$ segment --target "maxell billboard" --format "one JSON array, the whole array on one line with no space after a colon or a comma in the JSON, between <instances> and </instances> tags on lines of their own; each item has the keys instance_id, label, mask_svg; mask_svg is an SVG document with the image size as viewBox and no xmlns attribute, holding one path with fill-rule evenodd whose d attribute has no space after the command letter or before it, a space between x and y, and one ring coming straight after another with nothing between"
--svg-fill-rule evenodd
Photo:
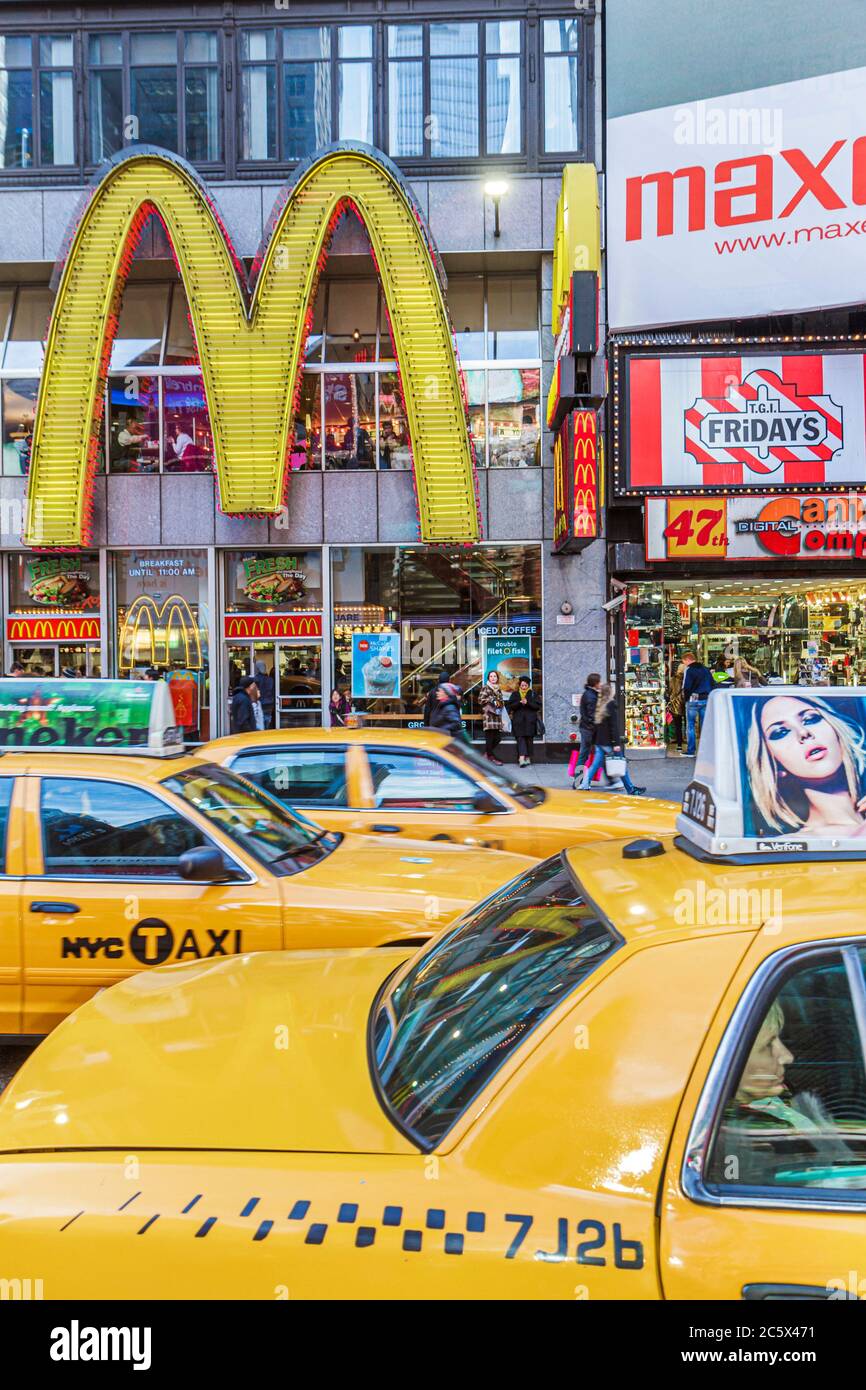
<instances>
[{"instance_id":1,"label":"maxell billboard","mask_svg":"<svg viewBox=\"0 0 866 1390\"><path fill-rule=\"evenodd\" d=\"M846 305L863 299L866 256L866 82L862 11L846 27L812 9L807 23L788 11L780 27L775 4L688 8L688 50L681 15L650 0L637 9L631 0L614 0L607 12L609 110L606 177L609 325L614 330L728 319ZM836 58L838 70L804 75ZM629 71L638 91L631 97L626 86ZM733 32L723 30L724 13ZM677 62L687 50L690 63Z\"/></svg>"}]
</instances>

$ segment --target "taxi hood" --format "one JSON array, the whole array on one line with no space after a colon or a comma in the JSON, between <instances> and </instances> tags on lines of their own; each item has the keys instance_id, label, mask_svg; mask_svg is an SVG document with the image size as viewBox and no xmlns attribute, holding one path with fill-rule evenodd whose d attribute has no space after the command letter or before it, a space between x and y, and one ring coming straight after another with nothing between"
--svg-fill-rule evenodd
<instances>
[{"instance_id":1,"label":"taxi hood","mask_svg":"<svg viewBox=\"0 0 866 1390\"><path fill-rule=\"evenodd\" d=\"M412 952L402 949L366 949L357 951L264 953L145 971L99 994L64 1021L34 1052L0 1098L0 1152L119 1149L132 1152L157 1149L408 1154L418 1152L389 1121L376 1097L367 1065L367 1026L370 1007L383 980Z\"/></svg>"}]
</instances>

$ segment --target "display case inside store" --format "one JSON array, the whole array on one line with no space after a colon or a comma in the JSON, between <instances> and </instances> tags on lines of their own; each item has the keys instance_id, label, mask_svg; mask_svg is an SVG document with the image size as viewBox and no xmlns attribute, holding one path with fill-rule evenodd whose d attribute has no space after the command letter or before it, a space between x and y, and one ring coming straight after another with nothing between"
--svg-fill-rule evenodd
<instances>
[{"instance_id":1,"label":"display case inside store","mask_svg":"<svg viewBox=\"0 0 866 1390\"><path fill-rule=\"evenodd\" d=\"M625 664L625 735L628 746L635 748L663 748L665 728L663 594L660 586L636 585L629 588L625 611L626 637Z\"/></svg>"}]
</instances>

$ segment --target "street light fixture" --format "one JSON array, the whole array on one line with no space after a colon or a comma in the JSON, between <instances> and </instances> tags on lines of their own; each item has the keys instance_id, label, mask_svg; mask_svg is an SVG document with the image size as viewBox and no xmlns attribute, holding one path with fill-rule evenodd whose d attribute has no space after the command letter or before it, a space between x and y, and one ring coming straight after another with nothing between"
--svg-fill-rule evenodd
<instances>
[{"instance_id":1,"label":"street light fixture","mask_svg":"<svg viewBox=\"0 0 866 1390\"><path fill-rule=\"evenodd\" d=\"M500 208L501 198L508 192L509 186L508 182L503 180L490 180L485 183L484 189L485 193L493 202L495 215L494 228L494 237L498 238L501 233L500 220Z\"/></svg>"}]
</instances>

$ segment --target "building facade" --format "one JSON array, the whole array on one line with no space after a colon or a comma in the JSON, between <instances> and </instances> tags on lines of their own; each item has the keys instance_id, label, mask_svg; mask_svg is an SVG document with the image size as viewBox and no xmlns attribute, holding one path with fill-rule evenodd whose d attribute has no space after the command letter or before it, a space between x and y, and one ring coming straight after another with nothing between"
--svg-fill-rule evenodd
<instances>
[{"instance_id":1,"label":"building facade","mask_svg":"<svg viewBox=\"0 0 866 1390\"><path fill-rule=\"evenodd\" d=\"M605 660L605 548L597 525L575 546L554 546L557 421L546 405L563 358L587 366L594 347L556 342L562 319L554 311L554 248L565 165L600 165L601 120L596 86L601 24L589 6L480 4L452 19L436 4L291 4L197 4L186 13L150 5L1 8L0 64L6 111L0 111L0 373L3 448L0 484L0 590L6 661L49 676L70 668L125 678L153 666L167 673L191 740L227 732L228 693L241 674L258 670L272 679L275 724L320 724L331 688L342 685L371 722L417 724L429 682L445 668L465 686L468 727L481 735L476 690L492 664L512 680L526 670L543 697L548 744L565 744L584 675ZM84 549L29 547L23 541L36 404L44 391L45 332L78 210L105 162L148 147L181 157L201 178L246 277L266 240L272 211L304 162L340 142L373 147L397 167L442 262L474 456L481 539L431 545L421 539L412 444L390 291L363 222L348 210L336 222L313 302L294 409L286 506L271 515L239 516L222 511L215 473L214 431L183 264L157 215L144 218L118 307L95 444L90 541ZM568 395L566 412L593 399L587 372ZM248 439L255 468L256 419L251 395Z\"/></svg>"}]
</instances>

